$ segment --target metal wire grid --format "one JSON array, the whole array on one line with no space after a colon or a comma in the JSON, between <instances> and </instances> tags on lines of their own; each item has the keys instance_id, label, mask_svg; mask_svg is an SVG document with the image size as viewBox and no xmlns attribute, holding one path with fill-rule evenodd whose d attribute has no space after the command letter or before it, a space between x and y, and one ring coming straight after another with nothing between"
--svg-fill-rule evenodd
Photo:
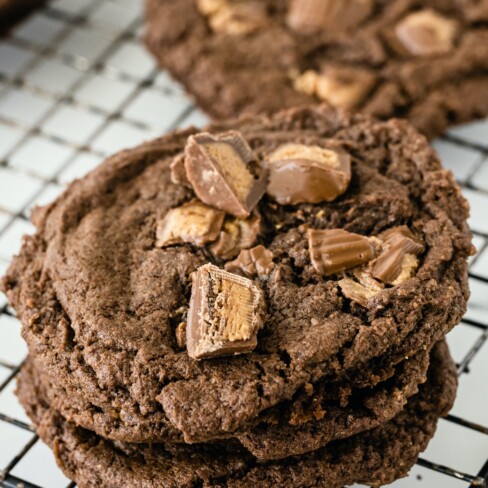
<instances>
[{"instance_id":1,"label":"metal wire grid","mask_svg":"<svg viewBox=\"0 0 488 488\"><path fill-rule=\"evenodd\" d=\"M72 177L81 176L109 154L182 125L202 124L206 119L168 76L159 72L138 42L142 25L140 0L57 0L18 27L10 37L0 42L0 275L6 267L9 256L18 248L21 234L33 229L28 222L29 208L55 197ZM470 305L470 310L450 342L457 358L461 387L478 357L484 361L477 369L488 363L488 307L485 302L488 293L488 120L455 130L436 144L447 166L452 167L473 206L472 226L480 253L472 260L470 278L475 295ZM8 394L11 399L13 384L25 354L25 346L19 342L16 320L4 297L0 296L0 427L15 429L21 437L7 446L0 428L0 486L10 488L71 487L75 486L57 471L27 418L15 407L2 408L2 397ZM454 451L459 439L477 435L477 444L469 443L467 456L483 459L478 473L456 469L453 463L438 463L436 453L421 458L408 479L395 483L399 487L416 486L443 487L453 486L488 487L488 416L479 417L479 412L488 411L488 392L482 376L460 392L460 400L475 398L476 413L472 416L469 409L454 410L443 423L458 427L456 439L448 435L447 442Z\"/></svg>"}]
</instances>

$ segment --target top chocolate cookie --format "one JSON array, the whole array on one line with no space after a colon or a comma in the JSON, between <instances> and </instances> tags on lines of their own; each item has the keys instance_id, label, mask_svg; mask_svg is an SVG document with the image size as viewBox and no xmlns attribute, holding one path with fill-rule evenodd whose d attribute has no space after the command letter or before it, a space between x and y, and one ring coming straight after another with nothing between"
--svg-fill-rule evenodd
<instances>
[{"instance_id":1,"label":"top chocolate cookie","mask_svg":"<svg viewBox=\"0 0 488 488\"><path fill-rule=\"evenodd\" d=\"M205 111L216 117L236 116L245 113L269 112L306 103L325 101L336 107L363 111L381 118L400 117L408 119L429 138L440 135L448 126L488 115L488 0L285 0L147 0L147 44L162 66L170 71L196 98Z\"/></svg>"},{"instance_id":2,"label":"top chocolate cookie","mask_svg":"<svg viewBox=\"0 0 488 488\"><path fill-rule=\"evenodd\" d=\"M366 384L373 382L375 362L387 356L389 366L424 349L458 322L464 312L468 293L466 259L473 249L466 222L468 207L450 172L443 170L434 151L406 121L379 122L363 115L349 115L321 106L217 124L198 134L193 130L174 133L110 158L88 177L74 183L55 203L35 213L36 235L27 239L2 284L23 323L32 354L49 379L70 398L80 396L92 406L80 423L108 437L137 441L168 440L202 441L243 434L264 412L321 382L355 379L367 370Z\"/></svg>"}]
</instances>

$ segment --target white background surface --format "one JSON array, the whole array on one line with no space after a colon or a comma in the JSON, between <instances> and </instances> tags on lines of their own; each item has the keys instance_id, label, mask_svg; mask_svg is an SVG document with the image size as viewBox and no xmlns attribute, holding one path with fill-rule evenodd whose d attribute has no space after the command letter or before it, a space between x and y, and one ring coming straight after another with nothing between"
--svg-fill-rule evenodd
<instances>
[{"instance_id":1,"label":"white background surface","mask_svg":"<svg viewBox=\"0 0 488 488\"><path fill-rule=\"evenodd\" d=\"M49 8L36 13L17 28L11 37L0 41L0 276L4 272L11 257L18 250L22 235L34 229L27 219L32 206L46 203L57 196L68 182L87 173L106 156L124 147L129 147L174 128L192 124L201 125L207 120L166 73L158 73L154 63L138 41L141 31L141 0L59 0L51 3ZM454 129L443 139L435 142L444 163L465 187L465 193L472 206L471 226L475 234L475 243L480 252L471 262L472 297L466 321L454 330L448 338L455 360L468 366L461 375L459 393L451 417L441 421L436 436L409 477L394 483L394 487L456 488L469 486L470 482L440 473L428 463L435 463L459 471L458 476L474 480L488 459L488 344L485 340L488 333L488 120ZM65 487L70 483L56 467L51 452L39 441L13 394L16 371L27 352L19 333L19 324L7 307L5 297L0 294L0 474L10 483L16 478L47 488ZM465 421L475 424L470 427L462 425Z\"/></svg>"}]
</instances>

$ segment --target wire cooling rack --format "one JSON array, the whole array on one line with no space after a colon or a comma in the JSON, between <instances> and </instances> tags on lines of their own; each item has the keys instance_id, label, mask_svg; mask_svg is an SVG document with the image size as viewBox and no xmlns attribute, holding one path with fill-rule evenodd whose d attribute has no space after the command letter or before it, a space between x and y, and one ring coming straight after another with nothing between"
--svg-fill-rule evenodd
<instances>
[{"instance_id":1,"label":"wire cooling rack","mask_svg":"<svg viewBox=\"0 0 488 488\"><path fill-rule=\"evenodd\" d=\"M0 42L0 276L4 272L12 255L19 249L22 234L34 230L28 219L31 207L46 203L56 197L69 181L86 173L108 155L124 147L129 147L179 126L202 125L206 119L165 72L160 73L138 40L142 30L142 0L59 0L35 13ZM488 486L488 272L488 120L455 129L435 144L446 166L453 170L472 206L471 225L479 253L471 262L470 277L472 292L468 313L462 323L447 338L458 365L460 383L459 394L453 410L447 419L441 420L436 436L408 477L393 484L394 488L451 488ZM74 486L56 466L51 452L38 438L14 396L15 377L26 354L26 347L20 337L20 327L4 296L0 294L0 487L61 488Z\"/></svg>"}]
</instances>

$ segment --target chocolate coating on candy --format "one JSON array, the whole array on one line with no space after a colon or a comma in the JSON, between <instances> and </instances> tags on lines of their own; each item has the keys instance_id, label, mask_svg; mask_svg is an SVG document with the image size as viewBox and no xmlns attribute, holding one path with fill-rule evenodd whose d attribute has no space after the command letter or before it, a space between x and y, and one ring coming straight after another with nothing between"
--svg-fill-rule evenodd
<instances>
[{"instance_id":1,"label":"chocolate coating on candy","mask_svg":"<svg viewBox=\"0 0 488 488\"><path fill-rule=\"evenodd\" d=\"M391 245L397 243L401 243L403 247L407 253L419 254L423 252L424 248L423 244L410 230L406 225L395 227L381 233L378 237L387 245Z\"/></svg>"},{"instance_id":2,"label":"chocolate coating on candy","mask_svg":"<svg viewBox=\"0 0 488 488\"><path fill-rule=\"evenodd\" d=\"M225 213L210 207L196 200L193 200L181 206L169 210L166 215L158 224L156 234L157 239L156 246L163 247L183 243L189 243L197 245L202 245L209 242L213 242L218 237L224 221Z\"/></svg>"},{"instance_id":3,"label":"chocolate coating on candy","mask_svg":"<svg viewBox=\"0 0 488 488\"><path fill-rule=\"evenodd\" d=\"M309 250L312 263L316 271L324 275L329 275L333 274L362 265L372 260L376 255L376 246L374 240L358 234L353 233L340 229L316 230L312 228L307 231L309 246Z\"/></svg>"},{"instance_id":4,"label":"chocolate coating on candy","mask_svg":"<svg viewBox=\"0 0 488 488\"><path fill-rule=\"evenodd\" d=\"M188 355L195 359L238 354L252 351L257 346L257 333L263 324L264 299L261 289L249 279L230 273L210 264L199 267L193 278L192 292L186 330Z\"/></svg>"},{"instance_id":5,"label":"chocolate coating on candy","mask_svg":"<svg viewBox=\"0 0 488 488\"><path fill-rule=\"evenodd\" d=\"M242 250L236 260L226 263L225 269L232 272L239 271L250 277L258 276L262 278L268 276L274 268L273 253L261 245L260 245L248 250Z\"/></svg>"},{"instance_id":6,"label":"chocolate coating on candy","mask_svg":"<svg viewBox=\"0 0 488 488\"><path fill-rule=\"evenodd\" d=\"M189 137L185 150L185 165L187 177L199 199L205 203L240 218L247 218L264 193L266 188L266 178L264 174L258 179L251 173L249 163L256 159L250 147L238 132L232 131L215 136L208 133L202 133Z\"/></svg>"},{"instance_id":7,"label":"chocolate coating on candy","mask_svg":"<svg viewBox=\"0 0 488 488\"><path fill-rule=\"evenodd\" d=\"M414 256L423 252L424 248L423 244L416 238L406 226L401 226L390 229L379 236L384 242L381 253L373 264L372 271L373 276L385 283L395 285L399 284L409 278L418 265L418 259Z\"/></svg>"},{"instance_id":8,"label":"chocolate coating on candy","mask_svg":"<svg viewBox=\"0 0 488 488\"><path fill-rule=\"evenodd\" d=\"M324 31L333 33L345 31L356 27L367 18L369 17L373 9L373 0L292 0L289 9L286 20L289 27L296 32L300 34L309 34L318 33Z\"/></svg>"},{"instance_id":9,"label":"chocolate coating on candy","mask_svg":"<svg viewBox=\"0 0 488 488\"><path fill-rule=\"evenodd\" d=\"M186 171L184 161L184 154L182 153L176 156L170 166L171 174L170 173L172 183L189 187L192 187L186 175Z\"/></svg>"},{"instance_id":10,"label":"chocolate coating on candy","mask_svg":"<svg viewBox=\"0 0 488 488\"><path fill-rule=\"evenodd\" d=\"M351 177L351 159L348 153L326 149L316 146L308 146L300 144L285 144L274 151L267 158L269 173L269 181L267 193L280 204L317 203L323 201L332 201L347 190Z\"/></svg>"},{"instance_id":11,"label":"chocolate coating on candy","mask_svg":"<svg viewBox=\"0 0 488 488\"><path fill-rule=\"evenodd\" d=\"M457 21L445 17L430 9L428 9L410 14L405 18L396 26L395 31L396 35L407 51L416 56L433 56L447 53L453 49L458 27Z\"/></svg>"}]
</instances>

